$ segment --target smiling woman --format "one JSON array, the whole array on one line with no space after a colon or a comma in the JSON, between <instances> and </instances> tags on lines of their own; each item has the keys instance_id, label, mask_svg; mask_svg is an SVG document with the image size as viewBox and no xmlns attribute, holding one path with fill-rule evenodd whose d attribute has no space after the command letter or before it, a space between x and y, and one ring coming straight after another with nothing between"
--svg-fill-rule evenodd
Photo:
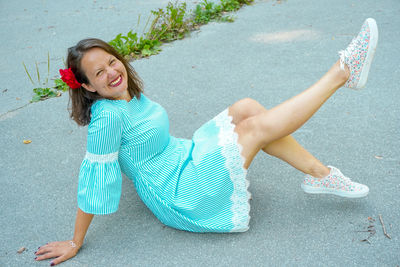
<instances>
[{"instance_id":1,"label":"smiling woman","mask_svg":"<svg viewBox=\"0 0 400 267\"><path fill-rule=\"evenodd\" d=\"M129 100L133 97L140 98L143 84L140 78L130 64L107 43L98 39L91 38L82 40L75 46L68 49L67 65L75 75L76 79L82 86L73 90L69 90L71 102L71 116L79 125L83 126L89 124L91 116L91 106L96 100L105 98L114 99L122 99Z\"/></svg>"},{"instance_id":2,"label":"smiling woman","mask_svg":"<svg viewBox=\"0 0 400 267\"><path fill-rule=\"evenodd\" d=\"M39 248L36 260L55 258L50 265L55 265L76 255L83 243L88 228L94 215L110 214L117 211L120 199L123 173L133 182L140 198L162 223L173 228L194 232L243 232L249 229L250 212L247 171L255 155L261 151L280 158L307 175L300 187L307 193L330 194L351 198L365 197L369 191L368 186L351 181L333 166L326 166L298 144L290 134L300 128L340 87L360 88L365 85L377 43L378 32L374 19L367 19L358 35L347 48L339 53L340 58L321 79L300 94L269 110L253 99L246 98L238 101L204 124L194 132L192 139L177 138L169 134L169 121L165 109L142 94L141 83L133 69L108 44L96 39L83 40L69 50L68 65L72 72L70 76L75 89L70 88L72 103L72 116L81 126L89 123L86 154L81 165L78 183L78 208L73 239L68 241L52 242Z\"/></svg>"}]
</instances>

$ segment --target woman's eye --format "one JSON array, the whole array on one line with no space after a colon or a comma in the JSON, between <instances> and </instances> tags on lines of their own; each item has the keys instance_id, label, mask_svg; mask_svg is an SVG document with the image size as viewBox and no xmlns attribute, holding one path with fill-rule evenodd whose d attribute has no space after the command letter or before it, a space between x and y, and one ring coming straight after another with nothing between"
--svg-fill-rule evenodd
<instances>
[{"instance_id":1,"label":"woman's eye","mask_svg":"<svg viewBox=\"0 0 400 267\"><path fill-rule=\"evenodd\" d=\"M101 71L100 71L96 73L96 76L98 76L103 72Z\"/></svg>"},{"instance_id":2,"label":"woman's eye","mask_svg":"<svg viewBox=\"0 0 400 267\"><path fill-rule=\"evenodd\" d=\"M110 61L110 64L113 64L117 61L114 59Z\"/></svg>"}]
</instances>

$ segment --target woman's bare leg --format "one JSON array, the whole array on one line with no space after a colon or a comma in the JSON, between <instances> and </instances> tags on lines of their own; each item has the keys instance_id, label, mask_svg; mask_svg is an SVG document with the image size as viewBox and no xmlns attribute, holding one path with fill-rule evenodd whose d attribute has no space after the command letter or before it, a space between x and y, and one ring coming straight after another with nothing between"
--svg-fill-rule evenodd
<instances>
[{"instance_id":1,"label":"woman's bare leg","mask_svg":"<svg viewBox=\"0 0 400 267\"><path fill-rule=\"evenodd\" d=\"M321 178L326 176L330 173L330 169L322 163L309 152L298 143L291 135L289 135L273 142L265 146L262 150L265 152L286 162L303 173L311 175L311 176Z\"/></svg>"},{"instance_id":2,"label":"woman's bare leg","mask_svg":"<svg viewBox=\"0 0 400 267\"><path fill-rule=\"evenodd\" d=\"M236 125L235 130L239 134L238 142L243 146L242 154L245 159L244 167L248 168L255 155L262 149L268 150L268 145L279 139L287 136L299 128L315 113L330 96L345 83L349 76L349 72L347 66L344 71L340 69L339 62L336 62L328 72L317 82L309 88L300 94L269 110L241 121ZM284 154L279 156L283 158Z\"/></svg>"},{"instance_id":3,"label":"woman's bare leg","mask_svg":"<svg viewBox=\"0 0 400 267\"><path fill-rule=\"evenodd\" d=\"M295 168L306 174L312 175L314 177L323 177L329 174L329 168L327 167L305 149L290 135L272 142L261 149L266 153L278 158L286 162ZM238 101L230 107L230 112L233 119L233 123L236 125L242 121L265 112L268 110L254 99L246 98Z\"/></svg>"}]
</instances>

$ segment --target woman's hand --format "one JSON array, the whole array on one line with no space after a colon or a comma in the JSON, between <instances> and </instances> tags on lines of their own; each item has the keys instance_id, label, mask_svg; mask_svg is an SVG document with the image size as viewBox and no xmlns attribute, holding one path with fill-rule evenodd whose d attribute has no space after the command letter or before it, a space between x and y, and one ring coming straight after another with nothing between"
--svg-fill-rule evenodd
<instances>
[{"instance_id":1,"label":"woman's hand","mask_svg":"<svg viewBox=\"0 0 400 267\"><path fill-rule=\"evenodd\" d=\"M67 241L52 242L38 248L39 249L35 252L36 258L34 259L38 261L46 259L55 258L55 259L50 262L50 266L52 266L56 265L73 257L77 254L80 248L80 245L71 240Z\"/></svg>"},{"instance_id":2,"label":"woman's hand","mask_svg":"<svg viewBox=\"0 0 400 267\"><path fill-rule=\"evenodd\" d=\"M52 266L56 265L73 257L77 254L84 241L85 236L89 226L94 216L93 214L89 214L84 212L78 208L75 225L75 230L73 240L64 241L56 242L52 242L38 248L38 251L34 252L37 257L34 259L38 261L46 259L55 258L50 264Z\"/></svg>"}]
</instances>

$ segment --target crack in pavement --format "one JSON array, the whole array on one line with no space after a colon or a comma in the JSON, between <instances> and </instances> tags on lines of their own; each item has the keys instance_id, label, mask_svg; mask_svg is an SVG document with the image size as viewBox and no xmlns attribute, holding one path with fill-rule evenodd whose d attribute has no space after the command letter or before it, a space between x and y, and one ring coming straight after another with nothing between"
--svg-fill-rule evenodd
<instances>
[{"instance_id":1,"label":"crack in pavement","mask_svg":"<svg viewBox=\"0 0 400 267\"><path fill-rule=\"evenodd\" d=\"M27 106L33 103L29 102L22 106L8 111L4 113L0 114L0 121L2 121L6 119L7 119L7 115L8 115Z\"/></svg>"}]
</instances>

